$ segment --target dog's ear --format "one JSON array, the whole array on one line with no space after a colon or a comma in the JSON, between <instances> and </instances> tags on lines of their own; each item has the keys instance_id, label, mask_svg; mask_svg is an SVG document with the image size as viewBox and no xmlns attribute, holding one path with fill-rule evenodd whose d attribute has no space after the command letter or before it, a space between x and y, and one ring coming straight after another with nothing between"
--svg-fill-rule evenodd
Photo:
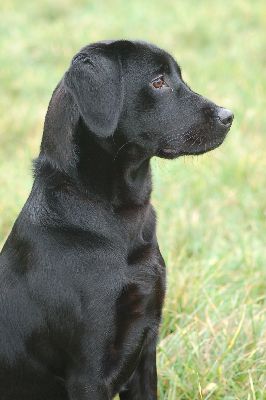
<instances>
[{"instance_id":1,"label":"dog's ear","mask_svg":"<svg viewBox=\"0 0 266 400\"><path fill-rule=\"evenodd\" d=\"M91 131L99 136L104 137L113 134L117 126L122 107L122 81L121 64L116 54L113 54L105 49L99 48L88 48L75 56L69 69L66 73L64 79L65 87L69 90L78 106L81 115L85 123Z\"/></svg>"}]
</instances>

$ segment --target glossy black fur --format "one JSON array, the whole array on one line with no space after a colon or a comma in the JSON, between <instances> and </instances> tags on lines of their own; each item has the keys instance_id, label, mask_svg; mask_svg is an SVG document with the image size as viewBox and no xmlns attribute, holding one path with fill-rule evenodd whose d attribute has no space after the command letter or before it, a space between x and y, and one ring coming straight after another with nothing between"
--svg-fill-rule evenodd
<instances>
[{"instance_id":1,"label":"glossy black fur","mask_svg":"<svg viewBox=\"0 0 266 400\"><path fill-rule=\"evenodd\" d=\"M232 122L222 123L219 114L222 109L194 92L183 82L179 67L170 55L154 46L140 42L117 41L98 43L85 47L75 56L69 69L53 93L46 117L40 154L35 163L35 178L32 190L1 252L0 289L0 400L108 400L119 392L122 400L156 400L156 343L165 289L165 266L157 243L155 213L150 203L151 185L150 158L154 156L173 158L185 154L200 154L221 144ZM168 86L156 90L151 82L162 73Z\"/></svg>"}]
</instances>

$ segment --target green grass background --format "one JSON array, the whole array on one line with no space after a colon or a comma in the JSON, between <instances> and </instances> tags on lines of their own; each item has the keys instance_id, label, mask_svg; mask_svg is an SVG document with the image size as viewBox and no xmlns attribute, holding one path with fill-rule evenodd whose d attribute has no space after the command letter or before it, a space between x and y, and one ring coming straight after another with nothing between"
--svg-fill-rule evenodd
<instances>
[{"instance_id":1,"label":"green grass background","mask_svg":"<svg viewBox=\"0 0 266 400\"><path fill-rule=\"evenodd\" d=\"M154 186L153 200L158 212L159 239L168 270L168 290L158 350L159 398L167 400L220 399L266 399L266 254L265 250L266 214L266 100L266 3L262 0L205 0L127 1L41 0L37 1L1 0L0 47L0 242L4 241L18 213L26 199L32 184L31 161L38 153L45 113L52 91L67 67L73 54L86 43L107 38L139 38L153 42L173 53L182 66L185 78L192 88L224 106L234 110L235 120L226 142L212 153L196 158L187 157L173 161L153 160Z\"/></svg>"}]
</instances>

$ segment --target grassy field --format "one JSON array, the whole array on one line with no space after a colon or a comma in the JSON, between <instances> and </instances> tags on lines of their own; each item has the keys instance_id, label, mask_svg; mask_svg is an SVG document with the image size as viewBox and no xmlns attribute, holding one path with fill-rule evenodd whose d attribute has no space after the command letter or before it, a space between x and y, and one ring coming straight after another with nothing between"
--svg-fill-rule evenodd
<instances>
[{"instance_id":1,"label":"grassy field","mask_svg":"<svg viewBox=\"0 0 266 400\"><path fill-rule=\"evenodd\" d=\"M159 1L122 0L102 1L64 0L41 0L37 1L1 0L0 52L1 115L0 122L0 242L3 242L28 194L32 183L31 160L37 156L45 113L52 91L68 65L73 54L83 45L89 42L106 38L141 38L156 43L173 53L182 66L185 78L196 91L233 110L235 114L235 120L230 134L222 147L205 156L168 161L154 160L154 203L158 211L158 226L160 243L168 268L168 290L158 350L159 384L159 398L164 400L225 399L266 400L266 253L265 249L266 217L266 28L266 5L264 0L182 1L173 0Z\"/></svg>"}]
</instances>

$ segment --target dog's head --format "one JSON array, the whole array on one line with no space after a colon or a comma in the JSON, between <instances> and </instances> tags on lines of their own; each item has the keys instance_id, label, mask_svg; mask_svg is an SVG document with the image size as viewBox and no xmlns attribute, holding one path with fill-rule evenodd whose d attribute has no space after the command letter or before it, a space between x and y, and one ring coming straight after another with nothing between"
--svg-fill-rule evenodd
<instances>
[{"instance_id":1,"label":"dog's head","mask_svg":"<svg viewBox=\"0 0 266 400\"><path fill-rule=\"evenodd\" d=\"M180 68L174 59L166 52L152 45L142 42L120 41L111 41L95 43L84 48L73 58L70 68L66 73L63 81L66 89L71 95L88 130L99 138L102 142L110 140L126 147L135 146L140 147L147 157L158 156L166 158L174 158L182 155L195 154L200 154L213 149L221 144L230 128L233 120L232 112L215 104L204 97L192 91L182 79Z\"/></svg>"}]
</instances>

